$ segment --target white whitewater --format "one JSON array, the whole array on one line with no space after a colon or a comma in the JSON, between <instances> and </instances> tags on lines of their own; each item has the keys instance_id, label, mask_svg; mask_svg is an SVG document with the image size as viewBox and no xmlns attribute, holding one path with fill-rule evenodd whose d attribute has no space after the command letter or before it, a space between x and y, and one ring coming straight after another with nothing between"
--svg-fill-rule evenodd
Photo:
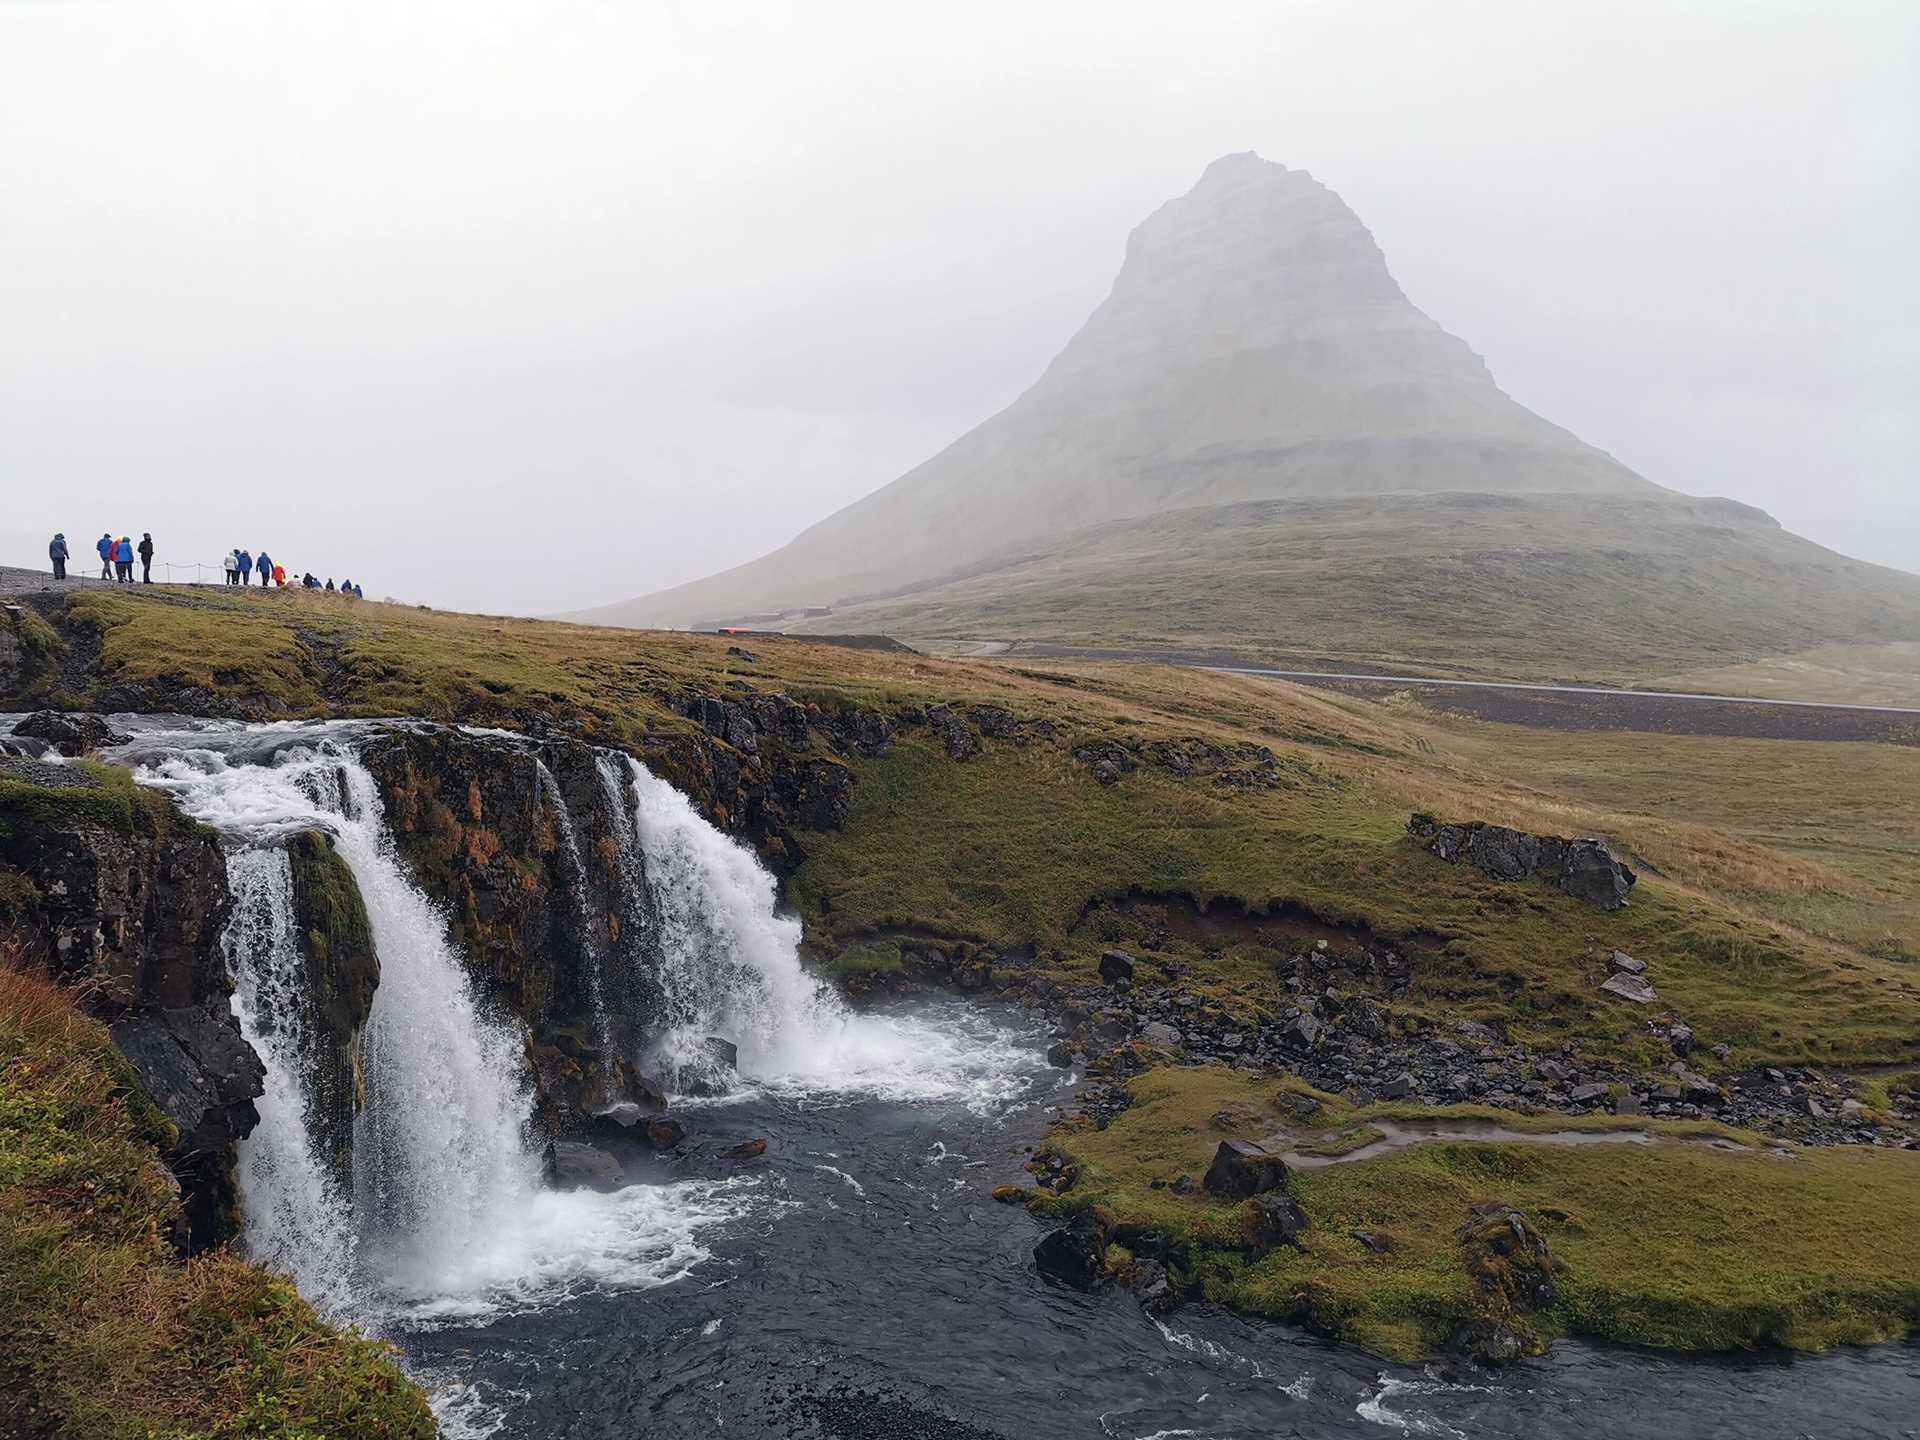
<instances>
[{"instance_id":1,"label":"white whitewater","mask_svg":"<svg viewBox=\"0 0 1920 1440\"><path fill-rule=\"evenodd\" d=\"M611 1195L546 1190L525 1126L530 1106L515 1030L483 1013L448 937L445 919L407 877L392 847L373 777L343 748L325 742L260 765L231 764L213 749L188 749L140 772L143 781L172 791L186 812L229 836L243 899L227 941L237 980L236 1013L270 1068L261 1124L241 1147L245 1241L253 1255L290 1273L307 1296L340 1315L370 1323L484 1316L506 1306L549 1301L584 1286L644 1286L676 1280L707 1256L699 1233L743 1213L752 1202L751 1182L632 1186ZM382 969L362 1040L367 1102L355 1125L352 1196L341 1195L316 1160L300 1078L303 1031L278 1021L297 964L283 852L262 848L313 826L328 829L361 888Z\"/></svg>"},{"instance_id":2,"label":"white whitewater","mask_svg":"<svg viewBox=\"0 0 1920 1440\"><path fill-rule=\"evenodd\" d=\"M291 1272L301 1293L322 1310L339 1311L350 1298L355 1242L346 1197L339 1182L318 1157L310 1082L313 1042L305 1019L303 961L294 943L291 868L285 850L268 846L237 851L228 857L228 878L235 905L223 942L235 984L234 1007L243 1031L265 1064L264 1091L257 1104L261 1121L241 1148L237 1179L248 1249Z\"/></svg>"},{"instance_id":3,"label":"white whitewater","mask_svg":"<svg viewBox=\"0 0 1920 1440\"><path fill-rule=\"evenodd\" d=\"M1027 1091L1032 1068L1032 1050L977 1011L937 1026L912 1016L859 1013L800 965L800 923L776 910L776 882L751 851L704 821L686 796L628 757L637 837L656 924L655 963L669 1012L667 1034L656 1049L672 1070L696 1073L711 1063L704 1041L714 1035L737 1045L739 1078L761 1089L821 1098L874 1097L905 1102L957 1101L982 1110L1007 1103Z\"/></svg>"}]
</instances>

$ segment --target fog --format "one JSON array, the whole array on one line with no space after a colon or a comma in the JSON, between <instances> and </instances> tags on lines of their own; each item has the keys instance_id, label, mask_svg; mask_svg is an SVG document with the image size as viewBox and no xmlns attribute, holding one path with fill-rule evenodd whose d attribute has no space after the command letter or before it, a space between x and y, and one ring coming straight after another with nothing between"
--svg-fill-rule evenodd
<instances>
[{"instance_id":1,"label":"fog","mask_svg":"<svg viewBox=\"0 0 1920 1440\"><path fill-rule=\"evenodd\" d=\"M1510 394L1664 485L1761 504L1803 535L1861 557L1920 571L1920 9L1909 3L1294 3L656 4L411 0L408 4L0 1L0 563L38 564L56 528L84 555L99 532L154 533L163 562L211 562L236 543L383 594L440 605L538 614L623 599L754 557L928 455L1023 390L1106 292L1130 228L1223 153L1248 149L1319 176L1359 211L1412 300L1475 347Z\"/></svg>"}]
</instances>

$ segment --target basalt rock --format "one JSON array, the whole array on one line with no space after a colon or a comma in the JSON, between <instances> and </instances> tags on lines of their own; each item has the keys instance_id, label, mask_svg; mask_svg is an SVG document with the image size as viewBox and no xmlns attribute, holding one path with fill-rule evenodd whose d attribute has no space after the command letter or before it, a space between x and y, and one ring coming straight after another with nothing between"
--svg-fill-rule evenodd
<instances>
[{"instance_id":1,"label":"basalt rock","mask_svg":"<svg viewBox=\"0 0 1920 1440\"><path fill-rule=\"evenodd\" d=\"M1288 1182L1288 1171L1283 1159L1250 1142L1230 1139L1221 1142L1203 1180L1204 1188L1213 1194L1240 1199L1247 1199L1268 1191L1284 1188Z\"/></svg>"},{"instance_id":2,"label":"basalt rock","mask_svg":"<svg viewBox=\"0 0 1920 1440\"><path fill-rule=\"evenodd\" d=\"M1089 1291L1097 1288L1104 1278L1107 1254L1107 1240L1099 1220L1089 1212L1081 1212L1066 1225L1043 1236L1034 1249L1034 1260L1041 1273L1077 1289Z\"/></svg>"},{"instance_id":3,"label":"basalt rock","mask_svg":"<svg viewBox=\"0 0 1920 1440\"><path fill-rule=\"evenodd\" d=\"M588 1144L555 1139L547 1145L543 1158L547 1181L556 1189L590 1189L605 1192L622 1189L626 1183L623 1168L615 1157Z\"/></svg>"},{"instance_id":4,"label":"basalt rock","mask_svg":"<svg viewBox=\"0 0 1920 1440\"><path fill-rule=\"evenodd\" d=\"M61 755L72 758L121 742L124 738L116 733L105 719L95 714L40 711L27 716L16 725L13 734L18 737L44 741Z\"/></svg>"},{"instance_id":5,"label":"basalt rock","mask_svg":"<svg viewBox=\"0 0 1920 1440\"><path fill-rule=\"evenodd\" d=\"M306 983L301 994L312 1050L310 1127L323 1158L343 1181L350 1173L353 1120L364 1102L364 1079L361 1068L360 1035L370 1013L379 974L379 962L365 906L350 867L336 854L331 836L320 830L295 835L286 846L291 872L295 939L304 962Z\"/></svg>"},{"instance_id":6,"label":"basalt rock","mask_svg":"<svg viewBox=\"0 0 1920 1440\"><path fill-rule=\"evenodd\" d=\"M176 1128L179 1137L164 1157L181 1185L186 1248L199 1249L231 1237L235 1228L234 1168L237 1143L255 1126L265 1070L242 1036L231 1010L231 986L220 942L231 908L223 855L214 833L186 820L158 793L117 791L75 770L56 768L53 784L7 793L0 801L0 873L16 874L14 923L26 946L23 958L76 989L85 1008L105 1022L142 1090Z\"/></svg>"},{"instance_id":7,"label":"basalt rock","mask_svg":"<svg viewBox=\"0 0 1920 1440\"><path fill-rule=\"evenodd\" d=\"M1430 852L1449 863L1468 862L1488 876L1505 881L1520 881L1546 872L1564 892L1588 904L1609 911L1623 908L1638 876L1611 854L1600 840L1590 837L1574 839L1536 835L1482 822L1444 823L1427 814L1415 813L1408 822L1408 833L1422 841Z\"/></svg>"},{"instance_id":8,"label":"basalt rock","mask_svg":"<svg viewBox=\"0 0 1920 1440\"><path fill-rule=\"evenodd\" d=\"M1476 1203L1456 1235L1462 1263L1479 1302L1482 1318L1462 1331L1455 1341L1488 1359L1510 1359L1532 1347L1515 1324L1553 1304L1557 1296L1554 1259L1546 1240L1526 1214L1499 1201Z\"/></svg>"}]
</instances>

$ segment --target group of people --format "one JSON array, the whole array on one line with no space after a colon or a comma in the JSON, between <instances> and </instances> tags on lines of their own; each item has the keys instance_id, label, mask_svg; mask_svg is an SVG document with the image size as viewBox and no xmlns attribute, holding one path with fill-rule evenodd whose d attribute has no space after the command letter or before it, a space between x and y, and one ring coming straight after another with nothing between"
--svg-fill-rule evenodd
<instances>
[{"instance_id":1,"label":"group of people","mask_svg":"<svg viewBox=\"0 0 1920 1440\"><path fill-rule=\"evenodd\" d=\"M151 535L145 533L137 546L126 536L116 538L106 531L95 544L101 563L101 579L133 584L133 567L136 557L141 562L144 582L151 583L151 567L154 547ZM57 533L49 544L49 552L55 579L66 579L66 562L72 557L64 533Z\"/></svg>"},{"instance_id":2,"label":"group of people","mask_svg":"<svg viewBox=\"0 0 1920 1440\"><path fill-rule=\"evenodd\" d=\"M102 564L101 579L132 584L135 558L142 564L142 583L150 583L154 546L150 533L145 533L136 547L127 536L116 538L106 531L95 544ZM239 548L229 551L224 560L226 584L246 586L250 575L257 574L263 589L270 584L284 588L289 582L286 571L263 550L257 555ZM362 588L348 579L337 585L330 576L324 583L308 571L296 583L302 588L346 595L352 598L365 598ZM67 579L66 565L71 553L64 533L56 533L48 547L55 580Z\"/></svg>"},{"instance_id":3,"label":"group of people","mask_svg":"<svg viewBox=\"0 0 1920 1440\"><path fill-rule=\"evenodd\" d=\"M239 547L228 552L223 562L228 585L247 586L249 574L258 574L261 588L271 585L283 588L289 583L285 568L273 561L264 549L256 556ZM362 589L349 579L342 581L337 587L331 576L323 583L308 571L296 583L302 588L346 595L352 598L364 598Z\"/></svg>"}]
</instances>

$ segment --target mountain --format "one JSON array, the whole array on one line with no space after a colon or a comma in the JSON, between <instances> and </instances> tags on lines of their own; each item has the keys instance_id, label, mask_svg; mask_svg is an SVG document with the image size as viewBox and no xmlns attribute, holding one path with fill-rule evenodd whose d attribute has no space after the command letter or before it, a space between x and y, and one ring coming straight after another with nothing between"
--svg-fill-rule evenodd
<instances>
[{"instance_id":1,"label":"mountain","mask_svg":"<svg viewBox=\"0 0 1920 1440\"><path fill-rule=\"evenodd\" d=\"M1920 580L1841 558L1788 535L1761 512L1666 491L1506 396L1479 357L1408 301L1359 217L1317 179L1247 153L1225 157L1133 231L1114 289L1033 386L1009 406L900 479L820 522L771 555L704 580L574 617L599 623L692 625L832 607L831 616L786 615L782 629L880 628L910 636L1093 643L1216 644L1244 651L1470 663L1476 611L1530 632L1549 614L1593 614L1593 643L1542 656L1535 636L1532 670L1651 673L1837 639L1920 634Z\"/></svg>"}]
</instances>

